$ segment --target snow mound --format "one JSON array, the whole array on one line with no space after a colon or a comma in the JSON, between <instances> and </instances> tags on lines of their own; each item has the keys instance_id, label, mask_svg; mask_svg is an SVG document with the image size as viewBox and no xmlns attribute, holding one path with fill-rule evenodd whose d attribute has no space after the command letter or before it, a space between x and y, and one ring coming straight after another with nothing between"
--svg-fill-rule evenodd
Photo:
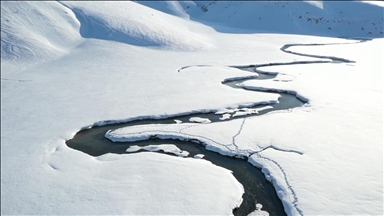
<instances>
[{"instance_id":1,"label":"snow mound","mask_svg":"<svg viewBox=\"0 0 384 216\"><path fill-rule=\"evenodd\" d=\"M207 49L212 46L205 37L194 32L194 28L201 26L196 24L191 23L184 20L141 5L133 2L63 2L62 4L72 9L81 24L80 33L84 38L93 38L97 39L115 41L138 46L158 47L175 50L188 50Z\"/></svg>"}]
</instances>

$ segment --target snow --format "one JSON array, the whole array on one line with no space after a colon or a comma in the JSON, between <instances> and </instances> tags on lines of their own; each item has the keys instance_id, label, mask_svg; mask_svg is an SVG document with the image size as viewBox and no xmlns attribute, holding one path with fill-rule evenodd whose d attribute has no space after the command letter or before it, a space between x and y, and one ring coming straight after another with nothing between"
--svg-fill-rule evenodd
<instances>
[{"instance_id":1,"label":"snow","mask_svg":"<svg viewBox=\"0 0 384 216\"><path fill-rule=\"evenodd\" d=\"M167 153L171 153L177 156L181 157L185 157L189 155L189 152L180 150L179 148L174 145L170 144L163 144L159 145L150 145L141 147L134 145L136 146L131 146L125 151L130 152L136 152L142 149L153 152L162 151L166 152Z\"/></svg>"},{"instance_id":2,"label":"snow","mask_svg":"<svg viewBox=\"0 0 384 216\"><path fill-rule=\"evenodd\" d=\"M2 70L2 75L7 74L9 70L17 71L22 70L42 62L46 62L69 53L71 49L78 45L82 40L78 30L80 26L80 24L68 8L62 7L55 2L21 2L17 3L11 2L1 2L1 48L2 68L11 68L8 70Z\"/></svg>"},{"instance_id":3,"label":"snow","mask_svg":"<svg viewBox=\"0 0 384 216\"><path fill-rule=\"evenodd\" d=\"M232 117L241 116L252 114L256 114L260 111L269 109L274 108L271 106L262 106L264 107L254 108L245 108L225 109L215 112L215 114L220 115L221 113L222 117L221 116L220 120L224 120L229 119L232 115ZM245 88L245 89L249 88L250 89L255 89L255 87L251 86L252 87L247 86L248 81L244 81L240 84L237 85Z\"/></svg>"},{"instance_id":4,"label":"snow","mask_svg":"<svg viewBox=\"0 0 384 216\"><path fill-rule=\"evenodd\" d=\"M238 111L234 114L231 116L234 117L248 115L252 114L256 114L260 111L274 108L271 106L264 106L264 107L249 109L251 108L247 108L240 111Z\"/></svg>"},{"instance_id":5,"label":"snow","mask_svg":"<svg viewBox=\"0 0 384 216\"><path fill-rule=\"evenodd\" d=\"M223 114L231 114L239 110L241 110L237 108L235 109L226 109L220 110L214 113L218 115Z\"/></svg>"},{"instance_id":6,"label":"snow","mask_svg":"<svg viewBox=\"0 0 384 216\"><path fill-rule=\"evenodd\" d=\"M293 90L294 88L295 82L276 82L276 80L247 80L249 81L245 81L238 85L245 89L254 90L268 91L277 92L281 92L291 94L303 101L308 101L309 99L303 95L298 93L297 91Z\"/></svg>"},{"instance_id":7,"label":"snow","mask_svg":"<svg viewBox=\"0 0 384 216\"><path fill-rule=\"evenodd\" d=\"M191 122L204 123L204 124L212 122L207 118L196 117L192 117L188 120Z\"/></svg>"},{"instance_id":8,"label":"snow","mask_svg":"<svg viewBox=\"0 0 384 216\"><path fill-rule=\"evenodd\" d=\"M233 208L240 205L243 188L228 170L216 166L207 161L148 152L118 155L110 154L94 157L67 147L64 141L72 138L78 131L96 125L140 119L174 117L182 114L215 112L220 115L246 112L244 108L257 104L269 105L278 102L279 94L247 91L222 85L222 81L258 75L227 66L314 60L310 57L298 56L281 52L280 48L285 44L314 43L338 43L351 42L334 36L366 37L379 38L363 43L346 45L291 47L292 51L347 58L357 62L346 64L321 64L266 67L262 70L279 72L274 80L250 80L240 84L249 88L263 88L293 91L309 100L309 105L291 110L270 112L266 115L207 124L191 123L138 126L116 130L115 139L146 139L152 135L181 139L197 139L207 145L207 149L230 155L250 156L249 162L262 168L268 179L272 181L289 215L310 215L383 214L382 125L382 78L383 64L382 14L383 8L368 2L335 2L323 1L323 9L305 2L215 2L139 2L23 2L1 1L1 214L129 214L134 215L153 214L194 214L231 215ZM308 18L322 18L326 20L322 24Z\"/></svg>"},{"instance_id":9,"label":"snow","mask_svg":"<svg viewBox=\"0 0 384 216\"><path fill-rule=\"evenodd\" d=\"M50 211L55 212L61 210L70 214L76 214L80 212L87 212L91 214L108 214L119 209L119 214L152 215L164 214L168 215L203 214L213 214L220 211L224 215L231 215L233 207L241 202L242 187L233 176L230 171L216 166L205 160L198 160L191 158L184 158L144 152L135 154L123 155L108 154L95 158L77 154L73 157L74 163L63 162L61 157L57 155L52 157L50 163L60 171L50 171L51 179L60 182L61 172L70 172L77 175L67 179L69 185L63 188L53 189L61 193L50 193L44 190L44 195L49 195L51 199L63 202L68 189L74 199L83 205L72 204L73 208L65 209L59 205ZM203 197L210 197L212 192L218 195L217 205L213 205L207 202ZM186 201L190 206L181 209L179 206L185 206ZM163 172L171 172L173 175L164 175ZM231 196L226 194L228 190L232 191ZM200 200L191 202L191 197ZM85 162L81 167L77 162ZM97 203L99 207L95 208L93 203ZM180 196L181 191L185 194Z\"/></svg>"},{"instance_id":10,"label":"snow","mask_svg":"<svg viewBox=\"0 0 384 216\"><path fill-rule=\"evenodd\" d=\"M284 74L279 73L274 79L273 77L273 81L288 82L293 80L294 78L294 77L290 75Z\"/></svg>"},{"instance_id":11,"label":"snow","mask_svg":"<svg viewBox=\"0 0 384 216\"><path fill-rule=\"evenodd\" d=\"M202 159L204 156L204 154L197 154L193 157L197 159Z\"/></svg>"},{"instance_id":12,"label":"snow","mask_svg":"<svg viewBox=\"0 0 384 216\"><path fill-rule=\"evenodd\" d=\"M233 77L225 79L222 81L224 83L230 81L235 81L239 80L248 79L257 78L259 76L258 73L254 72L255 75L246 76L240 77Z\"/></svg>"},{"instance_id":13,"label":"snow","mask_svg":"<svg viewBox=\"0 0 384 216\"><path fill-rule=\"evenodd\" d=\"M174 120L176 124L181 124L183 122L180 120L174 119L176 120Z\"/></svg>"},{"instance_id":14,"label":"snow","mask_svg":"<svg viewBox=\"0 0 384 216\"><path fill-rule=\"evenodd\" d=\"M134 145L135 146L131 146L125 151L128 152L136 152L142 149L140 146Z\"/></svg>"},{"instance_id":15,"label":"snow","mask_svg":"<svg viewBox=\"0 0 384 216\"><path fill-rule=\"evenodd\" d=\"M222 117L218 118L221 120L225 120L230 119L231 115L232 114L227 113L226 114L222 114Z\"/></svg>"}]
</instances>

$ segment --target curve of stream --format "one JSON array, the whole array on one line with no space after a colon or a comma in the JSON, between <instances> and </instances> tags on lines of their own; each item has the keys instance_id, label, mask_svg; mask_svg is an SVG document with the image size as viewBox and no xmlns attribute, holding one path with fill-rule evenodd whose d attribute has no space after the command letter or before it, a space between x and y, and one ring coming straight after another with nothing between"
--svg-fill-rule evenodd
<instances>
[{"instance_id":1,"label":"curve of stream","mask_svg":"<svg viewBox=\"0 0 384 216\"><path fill-rule=\"evenodd\" d=\"M233 210L233 215L246 215L255 210L255 203L261 203L263 206L263 210L268 211L270 215L286 215L282 202L277 195L273 185L265 177L261 170L250 164L247 160L251 155L256 154L268 148L273 148L277 150L302 154L293 150L283 150L270 146L259 151L249 152L245 155L239 154L233 157L222 155L216 152L210 151L205 148L207 144L197 138L196 140L187 140L161 139L158 137L151 137L146 140L131 142L114 143L105 137L106 133L123 127L129 127L137 125L154 124L175 124L175 118L183 122L188 122L191 117L199 117L208 119L212 122L226 121L230 121L234 119L243 118L242 126L248 117L266 114L272 111L281 110L288 110L294 108L300 107L309 102L309 100L300 96L295 92L270 89L248 89L237 85L244 81L252 79L272 79L276 77L279 72L271 72L259 70L260 67L305 64L332 63L351 63L355 61L337 57L312 55L290 51L288 49L294 46L315 46L334 45L332 44L285 44L280 50L287 53L300 56L311 57L324 60L281 62L240 66L228 66L251 72L255 72L259 75L245 77L229 78L221 82L223 84L233 88L242 89L248 91L271 92L280 94L279 103L268 102L264 103L255 103L252 105L240 106L237 110L256 109L268 105L272 107L271 109L262 109L257 112L237 116L233 115L226 119L224 119L213 111L204 113L199 112L193 113L176 115L161 119L156 119L149 117L138 117L125 122L113 121L107 121L96 123L91 127L85 128L77 133L72 139L65 141L68 147L81 151L92 156L99 156L107 153L124 154L132 154L144 151L143 149L135 152L127 152L126 150L132 145L141 146L168 144L173 144L182 150L187 151L192 155L203 154L205 160L208 160L217 165L223 167L232 171L234 176L244 187L243 201L239 208ZM303 213L297 205L297 198L294 191L287 180L286 182L295 202L289 204L294 207L299 214L303 216ZM195 66L187 66L178 70L179 73L184 69L191 67L209 67L209 65L199 65ZM284 174L286 176L284 171L279 164L275 162ZM161 151L159 153L172 155L173 154ZM359 43L367 40L361 40L352 43ZM349 44L347 43L333 43L336 44ZM234 138L241 132L241 127L238 133Z\"/></svg>"}]
</instances>

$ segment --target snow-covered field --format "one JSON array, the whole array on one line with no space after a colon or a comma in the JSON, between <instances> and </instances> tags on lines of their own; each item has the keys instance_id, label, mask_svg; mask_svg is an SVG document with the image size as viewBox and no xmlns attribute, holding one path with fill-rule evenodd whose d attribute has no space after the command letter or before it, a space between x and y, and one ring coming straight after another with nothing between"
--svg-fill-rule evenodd
<instances>
[{"instance_id":1,"label":"snow-covered field","mask_svg":"<svg viewBox=\"0 0 384 216\"><path fill-rule=\"evenodd\" d=\"M286 44L347 43L355 42L335 36L370 37L372 41L342 45L290 47L289 51L326 56L335 56L355 61L355 63L293 65L265 67L261 70L280 73L274 80L247 80L240 85L250 88L272 88L293 91L310 100L307 105L292 110L271 112L266 115L213 123L200 119L190 120L203 123L177 123L167 128L167 133L181 137L187 136L204 137L212 149L230 155L238 154L251 155L249 162L262 168L267 178L273 181L288 215L383 215L383 74L384 68L383 7L369 2L192 2L2 2L1 10L1 214L208 214L231 215L233 208L240 205L243 188L228 170L216 166L203 159L185 158L147 152L125 155L108 154L94 157L67 147L65 141L72 138L80 129L95 124L101 124L148 117L163 118L183 113L214 112L259 103L276 103L279 95L275 93L254 92L231 88L221 84L223 80L255 74L226 66L315 60L319 59L285 53L279 49ZM108 135L128 139L156 130L163 130L165 125L151 125L146 127L124 128Z\"/></svg>"}]
</instances>

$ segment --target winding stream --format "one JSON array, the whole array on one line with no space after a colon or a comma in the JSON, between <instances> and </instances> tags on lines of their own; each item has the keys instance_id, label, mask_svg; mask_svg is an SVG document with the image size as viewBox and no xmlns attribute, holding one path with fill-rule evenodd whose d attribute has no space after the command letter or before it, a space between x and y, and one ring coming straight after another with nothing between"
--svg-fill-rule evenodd
<instances>
[{"instance_id":1,"label":"winding stream","mask_svg":"<svg viewBox=\"0 0 384 216\"><path fill-rule=\"evenodd\" d=\"M262 115L272 111L281 110L286 110L299 107L308 102L306 99L301 98L290 92L283 93L272 90L251 90L240 87L237 84L250 79L273 79L279 73L263 71L258 68L271 66L305 64L332 63L351 63L352 61L347 59L329 56L322 56L312 55L288 51L288 48L295 46L313 46L332 45L330 44L287 44L282 47L281 51L291 54L322 59L325 60L299 61L280 63L282 62L243 66L228 66L251 72L256 72L260 75L258 77L230 78L221 83L233 88L249 91L253 91L272 92L280 94L279 103L272 104L257 104L246 108L257 108L269 105L273 107L273 109L262 110L257 113L244 116L233 116L229 119L224 120L220 120L221 115L210 113L197 113L186 115L175 116L164 119L148 119L134 120L123 123L113 123L102 126L97 126L79 131L74 137L66 142L69 147L83 152L92 156L99 156L107 153L124 154L134 154L145 150L130 153L125 150L133 145L141 146L165 144L173 144L182 150L188 151L192 157L197 154L205 154L203 159L208 160L217 165L233 171L233 175L244 187L243 201L240 207L233 211L234 215L246 215L255 210L255 202L263 204L263 210L268 211L270 215L286 215L281 201L278 197L272 184L268 181L260 170L247 162L247 158L238 158L226 156L205 149L204 143L197 143L189 141L151 139L143 141L118 143L114 143L104 137L107 131L129 126L149 124L175 124L174 118L187 123L191 117L196 117L207 118L214 122L229 121L240 118L246 118L257 115ZM292 203L299 214L303 214L296 204ZM180 69L179 72L184 69L192 66L187 66ZM364 39L354 43L364 42ZM158 153L169 154L164 152Z\"/></svg>"}]
</instances>

